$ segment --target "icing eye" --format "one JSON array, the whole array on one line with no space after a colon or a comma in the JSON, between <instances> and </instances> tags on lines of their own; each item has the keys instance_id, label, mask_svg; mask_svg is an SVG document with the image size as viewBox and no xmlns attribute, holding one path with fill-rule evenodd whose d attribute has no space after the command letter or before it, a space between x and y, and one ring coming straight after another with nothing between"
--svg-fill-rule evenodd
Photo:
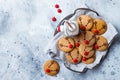
<instances>
[{"instance_id":1,"label":"icing eye","mask_svg":"<svg viewBox=\"0 0 120 80\"><path fill-rule=\"evenodd\" d=\"M75 58L74 60L73 58L73 62L76 63L79 61Z\"/></svg>"},{"instance_id":2,"label":"icing eye","mask_svg":"<svg viewBox=\"0 0 120 80\"><path fill-rule=\"evenodd\" d=\"M85 45L86 44L89 44L89 41L88 40L84 40Z\"/></svg>"},{"instance_id":3,"label":"icing eye","mask_svg":"<svg viewBox=\"0 0 120 80\"><path fill-rule=\"evenodd\" d=\"M50 73L50 69L46 68L48 69L44 70L48 73Z\"/></svg>"},{"instance_id":4,"label":"icing eye","mask_svg":"<svg viewBox=\"0 0 120 80\"><path fill-rule=\"evenodd\" d=\"M103 29L104 28L107 26L103 25Z\"/></svg>"}]
</instances>

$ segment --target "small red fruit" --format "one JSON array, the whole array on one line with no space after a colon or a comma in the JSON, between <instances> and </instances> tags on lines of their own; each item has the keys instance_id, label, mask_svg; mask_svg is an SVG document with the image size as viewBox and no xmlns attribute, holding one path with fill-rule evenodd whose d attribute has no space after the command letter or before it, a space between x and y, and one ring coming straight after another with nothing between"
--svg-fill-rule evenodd
<instances>
[{"instance_id":1,"label":"small red fruit","mask_svg":"<svg viewBox=\"0 0 120 80\"><path fill-rule=\"evenodd\" d=\"M84 57L83 56L82 61L85 61L88 60Z\"/></svg>"},{"instance_id":2,"label":"small red fruit","mask_svg":"<svg viewBox=\"0 0 120 80\"><path fill-rule=\"evenodd\" d=\"M94 31L95 34L98 34L99 32L96 28Z\"/></svg>"},{"instance_id":3,"label":"small red fruit","mask_svg":"<svg viewBox=\"0 0 120 80\"><path fill-rule=\"evenodd\" d=\"M57 28L58 33L59 32L61 32L60 27L59 25Z\"/></svg>"},{"instance_id":4,"label":"small red fruit","mask_svg":"<svg viewBox=\"0 0 120 80\"><path fill-rule=\"evenodd\" d=\"M82 30L85 30L86 28L83 24L81 27Z\"/></svg>"},{"instance_id":5,"label":"small red fruit","mask_svg":"<svg viewBox=\"0 0 120 80\"><path fill-rule=\"evenodd\" d=\"M59 5L57 4L55 4L55 8L59 8Z\"/></svg>"},{"instance_id":6,"label":"small red fruit","mask_svg":"<svg viewBox=\"0 0 120 80\"><path fill-rule=\"evenodd\" d=\"M89 41L88 40L84 40L85 45L86 44L89 44Z\"/></svg>"},{"instance_id":7,"label":"small red fruit","mask_svg":"<svg viewBox=\"0 0 120 80\"><path fill-rule=\"evenodd\" d=\"M87 56L88 54L89 53L85 51L84 54L85 55Z\"/></svg>"},{"instance_id":8,"label":"small red fruit","mask_svg":"<svg viewBox=\"0 0 120 80\"><path fill-rule=\"evenodd\" d=\"M52 17L52 21L56 21L56 18L54 17Z\"/></svg>"},{"instance_id":9,"label":"small red fruit","mask_svg":"<svg viewBox=\"0 0 120 80\"><path fill-rule=\"evenodd\" d=\"M46 68L48 69L44 70L48 73L50 73L50 69Z\"/></svg>"},{"instance_id":10,"label":"small red fruit","mask_svg":"<svg viewBox=\"0 0 120 80\"><path fill-rule=\"evenodd\" d=\"M79 42L75 43L76 47L79 47L81 45L78 43Z\"/></svg>"},{"instance_id":11,"label":"small red fruit","mask_svg":"<svg viewBox=\"0 0 120 80\"><path fill-rule=\"evenodd\" d=\"M60 13L63 11L60 9L58 9L57 12Z\"/></svg>"},{"instance_id":12,"label":"small red fruit","mask_svg":"<svg viewBox=\"0 0 120 80\"><path fill-rule=\"evenodd\" d=\"M73 58L73 62L76 63L79 61L75 58L74 60Z\"/></svg>"},{"instance_id":13,"label":"small red fruit","mask_svg":"<svg viewBox=\"0 0 120 80\"><path fill-rule=\"evenodd\" d=\"M94 49L98 49L99 47L96 43L94 46Z\"/></svg>"},{"instance_id":14,"label":"small red fruit","mask_svg":"<svg viewBox=\"0 0 120 80\"><path fill-rule=\"evenodd\" d=\"M71 44L69 44L69 48L73 48L73 45Z\"/></svg>"}]
</instances>

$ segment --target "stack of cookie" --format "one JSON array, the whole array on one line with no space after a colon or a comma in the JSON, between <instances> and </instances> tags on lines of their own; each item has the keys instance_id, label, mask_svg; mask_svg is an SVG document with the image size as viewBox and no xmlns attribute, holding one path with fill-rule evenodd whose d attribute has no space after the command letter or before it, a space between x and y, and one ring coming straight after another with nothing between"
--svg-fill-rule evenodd
<instances>
[{"instance_id":1,"label":"stack of cookie","mask_svg":"<svg viewBox=\"0 0 120 80\"><path fill-rule=\"evenodd\" d=\"M86 64L90 64L94 62L96 58L96 54L95 56L96 50L99 51L103 51L107 49L108 47L108 43L107 39L102 36L101 35L105 33L107 29L107 26L105 21L101 19L97 19L90 17L92 16L84 15L80 15L77 20L77 22L79 26L79 28L81 31L78 35L74 36L70 37L72 36L63 37L59 39L58 43L58 47L61 51L65 52L65 54L66 60L72 64L77 64L81 62L85 63Z\"/></svg>"}]
</instances>

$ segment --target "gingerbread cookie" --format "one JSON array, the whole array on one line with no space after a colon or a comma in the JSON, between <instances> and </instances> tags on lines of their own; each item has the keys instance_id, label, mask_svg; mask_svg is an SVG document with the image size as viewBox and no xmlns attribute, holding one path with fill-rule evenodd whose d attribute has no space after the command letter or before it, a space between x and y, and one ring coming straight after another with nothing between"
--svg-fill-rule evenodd
<instances>
[{"instance_id":1,"label":"gingerbread cookie","mask_svg":"<svg viewBox=\"0 0 120 80\"><path fill-rule=\"evenodd\" d=\"M84 57L88 58L92 57L95 53L95 51L93 47L94 46L87 47L89 46L81 45L80 44L79 50L80 54Z\"/></svg>"},{"instance_id":2,"label":"gingerbread cookie","mask_svg":"<svg viewBox=\"0 0 120 80\"><path fill-rule=\"evenodd\" d=\"M83 31L80 35L80 39L81 43L82 43L86 46L90 46L94 45L94 44L96 40L95 36L92 32L88 31L84 32Z\"/></svg>"},{"instance_id":3,"label":"gingerbread cookie","mask_svg":"<svg viewBox=\"0 0 120 80\"><path fill-rule=\"evenodd\" d=\"M95 19L93 24L93 28L90 30L95 34L96 34L100 35L106 32L107 28L107 25L105 21L101 19Z\"/></svg>"},{"instance_id":4,"label":"gingerbread cookie","mask_svg":"<svg viewBox=\"0 0 120 80\"><path fill-rule=\"evenodd\" d=\"M103 51L107 49L108 47L108 42L106 38L102 36L96 36L96 40L97 40L96 44L94 46L95 49L99 51Z\"/></svg>"},{"instance_id":5,"label":"gingerbread cookie","mask_svg":"<svg viewBox=\"0 0 120 80\"><path fill-rule=\"evenodd\" d=\"M92 57L88 58L84 57L82 58L82 62L86 64L90 64L94 62L96 58L94 54Z\"/></svg>"},{"instance_id":6,"label":"gingerbread cookie","mask_svg":"<svg viewBox=\"0 0 120 80\"><path fill-rule=\"evenodd\" d=\"M77 48L75 48L70 52L65 54L66 60L73 64L76 64L80 62L82 57Z\"/></svg>"},{"instance_id":7,"label":"gingerbread cookie","mask_svg":"<svg viewBox=\"0 0 120 80\"><path fill-rule=\"evenodd\" d=\"M75 43L75 47L78 48L79 48L80 44L80 35L77 35L73 37Z\"/></svg>"},{"instance_id":8,"label":"gingerbread cookie","mask_svg":"<svg viewBox=\"0 0 120 80\"><path fill-rule=\"evenodd\" d=\"M77 21L80 28L80 29L84 31L85 30L90 30L92 28L93 24L93 20L90 16L86 15L80 15L82 16L78 17Z\"/></svg>"},{"instance_id":9,"label":"gingerbread cookie","mask_svg":"<svg viewBox=\"0 0 120 80\"><path fill-rule=\"evenodd\" d=\"M59 64L55 61L53 60L49 60L47 61L46 61L44 65L44 69L45 73L51 76L53 76L57 74L59 72L60 68Z\"/></svg>"},{"instance_id":10,"label":"gingerbread cookie","mask_svg":"<svg viewBox=\"0 0 120 80\"><path fill-rule=\"evenodd\" d=\"M58 47L61 51L68 52L72 51L74 47L74 40L72 38L68 37L62 37L58 42Z\"/></svg>"}]
</instances>

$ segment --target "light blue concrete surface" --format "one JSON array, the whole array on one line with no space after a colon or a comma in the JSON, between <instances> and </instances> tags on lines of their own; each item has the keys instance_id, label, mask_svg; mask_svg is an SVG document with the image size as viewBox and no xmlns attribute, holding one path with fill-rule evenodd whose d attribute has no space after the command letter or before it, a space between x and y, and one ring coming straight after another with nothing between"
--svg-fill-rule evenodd
<instances>
[{"instance_id":1,"label":"light blue concrete surface","mask_svg":"<svg viewBox=\"0 0 120 80\"><path fill-rule=\"evenodd\" d=\"M57 76L51 77L47 75L43 72L43 65L46 60L50 59L43 51L45 47L48 43L49 41L52 37L57 24L59 23L59 21L67 15L74 11L76 8L81 7L85 7L85 3L86 4L91 8L97 11L104 17L114 25L120 33L120 15L119 17L120 12L119 9L120 5L120 1L116 0L86 0L56 0L0 0L0 80L119 80L120 78L120 40L119 35L116 39L112 47L111 48L109 53L107 57L104 61L100 66L88 71L85 73L80 74L72 72L65 68L63 64L59 62L61 68L60 72ZM55 4L58 3L63 11L62 14L59 14L55 11L58 10L54 8L54 4ZM57 22L52 22L50 18L54 16L56 16L57 20Z\"/></svg>"}]
</instances>

